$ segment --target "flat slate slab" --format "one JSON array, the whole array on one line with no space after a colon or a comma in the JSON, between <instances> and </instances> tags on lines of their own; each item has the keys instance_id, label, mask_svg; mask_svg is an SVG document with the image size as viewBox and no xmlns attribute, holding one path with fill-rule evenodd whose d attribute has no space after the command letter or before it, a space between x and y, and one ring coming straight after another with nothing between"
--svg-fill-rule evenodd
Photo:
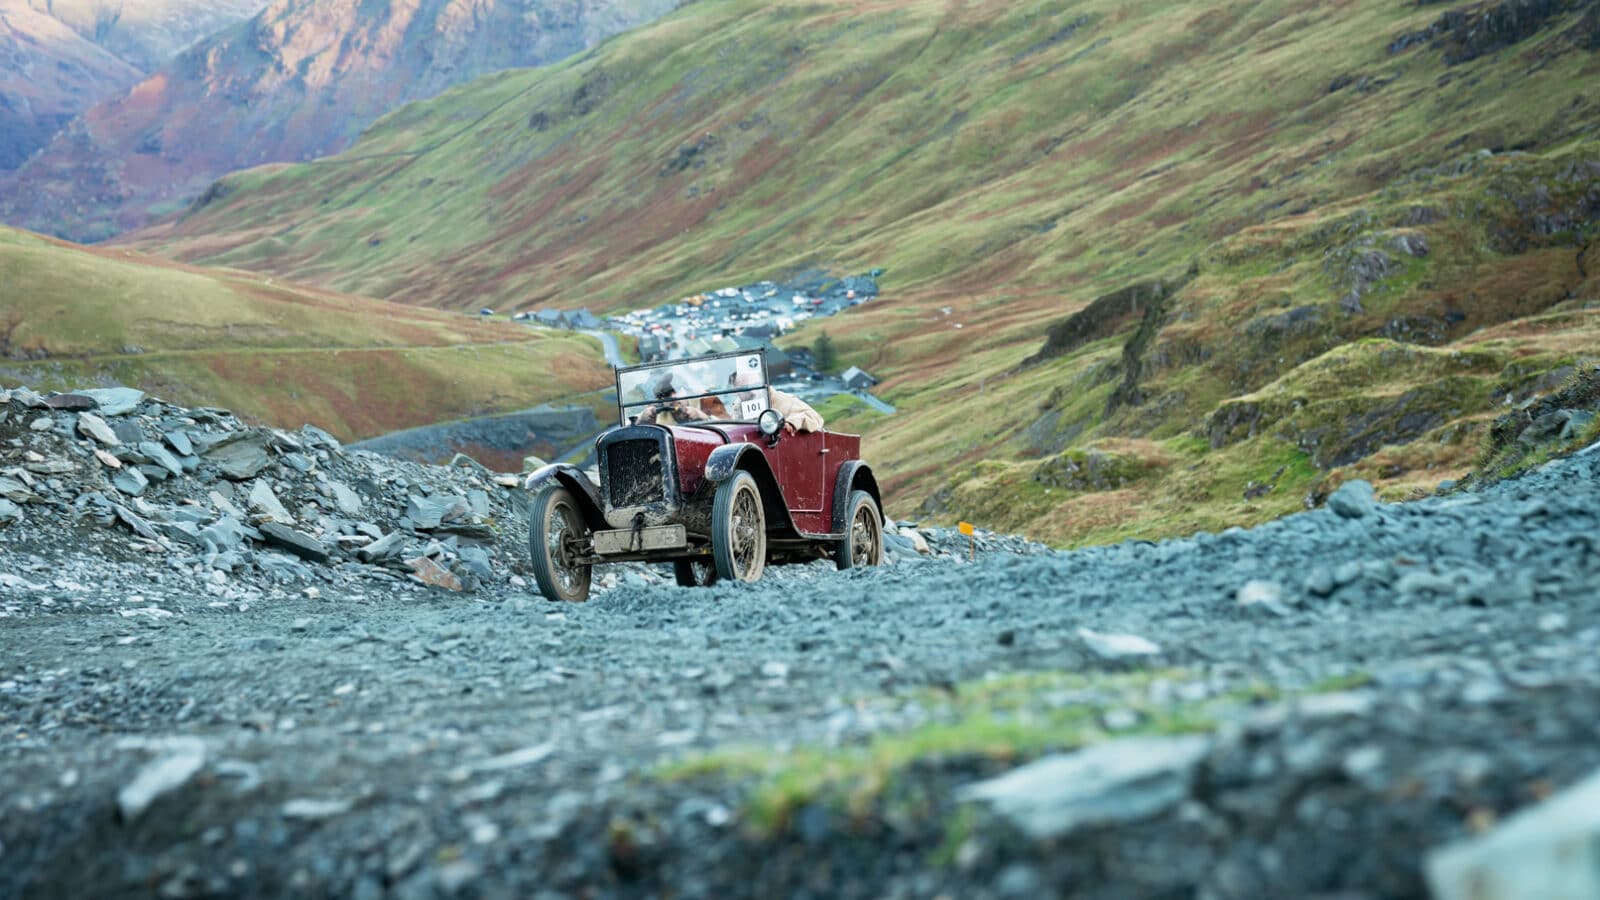
<instances>
[{"instance_id":1,"label":"flat slate slab","mask_svg":"<svg viewBox=\"0 0 1600 900\"><path fill-rule=\"evenodd\" d=\"M329 558L328 552L318 540L304 533L277 523L269 522L257 526L268 543L286 550L303 559L314 562L326 562Z\"/></svg>"}]
</instances>

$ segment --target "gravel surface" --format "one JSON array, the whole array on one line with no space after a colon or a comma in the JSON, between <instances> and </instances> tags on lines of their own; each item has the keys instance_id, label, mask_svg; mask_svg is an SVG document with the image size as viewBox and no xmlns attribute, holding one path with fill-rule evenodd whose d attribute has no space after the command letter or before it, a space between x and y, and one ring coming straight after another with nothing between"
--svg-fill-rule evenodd
<instances>
[{"instance_id":1,"label":"gravel surface","mask_svg":"<svg viewBox=\"0 0 1600 900\"><path fill-rule=\"evenodd\" d=\"M1514 482L1393 506L1352 485L1318 509L1250 530L1056 553L1011 537L982 534L972 563L963 537L933 528L894 535L889 566L840 573L823 564L777 569L753 587L676 588L648 567L616 567L589 604L552 606L526 580L518 491L471 467L419 467L344 450L316 433L250 430L220 412L182 410L142 398L127 411L41 408L44 398L13 390L0 399L0 519L0 896L601 896L1122 897L1407 896L1421 893L1424 855L1580 779L1600 765L1600 451L1554 462ZM945 725L959 748L884 768L872 786L822 779L772 815L773 788L800 759L860 760ZM1095 744L1131 773L1045 778L1078 794L975 785L1019 764ZM1073 722L1011 753L960 742L975 707L1008 729ZM273 489L289 519L232 499L243 535L225 547L180 538L230 517L211 493L247 498L263 483ZM180 471L129 496L112 476L165 463L139 440L112 446L83 415L169 448ZM161 435L178 429L196 445L248 434L266 456L183 454ZM340 512L335 482L362 495L359 513ZM360 554L386 538L396 551Z\"/></svg>"}]
</instances>

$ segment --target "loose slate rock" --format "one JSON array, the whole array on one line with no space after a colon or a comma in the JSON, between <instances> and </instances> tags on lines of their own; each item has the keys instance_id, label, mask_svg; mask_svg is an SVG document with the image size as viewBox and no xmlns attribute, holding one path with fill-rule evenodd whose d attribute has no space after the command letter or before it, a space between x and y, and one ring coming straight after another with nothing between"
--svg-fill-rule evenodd
<instances>
[{"instance_id":1,"label":"loose slate rock","mask_svg":"<svg viewBox=\"0 0 1600 900\"><path fill-rule=\"evenodd\" d=\"M179 430L163 432L163 437L167 444L182 456L194 456L194 447L186 432Z\"/></svg>"},{"instance_id":2,"label":"loose slate rock","mask_svg":"<svg viewBox=\"0 0 1600 900\"><path fill-rule=\"evenodd\" d=\"M43 405L56 409L70 411L81 411L94 409L97 405L93 398L77 393L68 393L66 394L55 394L43 400Z\"/></svg>"},{"instance_id":3,"label":"loose slate rock","mask_svg":"<svg viewBox=\"0 0 1600 900\"><path fill-rule=\"evenodd\" d=\"M330 555L319 541L307 534L274 522L267 522L258 527L268 543L284 548L302 559L314 562L326 562Z\"/></svg>"},{"instance_id":4,"label":"loose slate rock","mask_svg":"<svg viewBox=\"0 0 1600 900\"><path fill-rule=\"evenodd\" d=\"M467 499L458 496L426 497L411 494L407 501L406 514L416 528L427 530L439 528L442 523L452 521L465 515L469 509Z\"/></svg>"},{"instance_id":5,"label":"loose slate rock","mask_svg":"<svg viewBox=\"0 0 1600 900\"><path fill-rule=\"evenodd\" d=\"M259 432L242 432L210 447L203 452L205 457L215 463L224 477L237 481L242 481L254 477L266 468L271 462L267 447L270 436Z\"/></svg>"},{"instance_id":6,"label":"loose slate rock","mask_svg":"<svg viewBox=\"0 0 1600 900\"><path fill-rule=\"evenodd\" d=\"M144 473L138 467L126 467L113 477L112 482L115 487L123 493L133 497L142 496L148 488L149 482Z\"/></svg>"},{"instance_id":7,"label":"loose slate rock","mask_svg":"<svg viewBox=\"0 0 1600 900\"><path fill-rule=\"evenodd\" d=\"M1108 634L1096 632L1088 628L1080 627L1077 633L1087 647L1098 656L1107 660L1118 660L1126 658L1159 654L1161 651L1158 645L1140 636L1128 634Z\"/></svg>"},{"instance_id":8,"label":"loose slate rock","mask_svg":"<svg viewBox=\"0 0 1600 900\"><path fill-rule=\"evenodd\" d=\"M1514 898L1600 898L1600 772L1594 775L1541 804L1520 813L1484 836L1452 844L1431 853L1426 862L1427 879L1434 895L1441 900L1510 900Z\"/></svg>"},{"instance_id":9,"label":"loose slate rock","mask_svg":"<svg viewBox=\"0 0 1600 900\"><path fill-rule=\"evenodd\" d=\"M252 488L248 497L251 508L265 516L271 521L286 524L291 524L295 521L293 517L280 502L274 493L265 483L257 482Z\"/></svg>"},{"instance_id":10,"label":"loose slate rock","mask_svg":"<svg viewBox=\"0 0 1600 900\"><path fill-rule=\"evenodd\" d=\"M1327 506L1342 518L1357 519L1374 512L1377 506L1372 485L1365 481L1358 480L1344 484L1327 498Z\"/></svg>"},{"instance_id":11,"label":"loose slate rock","mask_svg":"<svg viewBox=\"0 0 1600 900\"><path fill-rule=\"evenodd\" d=\"M417 579L425 584L454 591L461 591L465 588L459 578L430 557L418 557L406 561Z\"/></svg>"},{"instance_id":12,"label":"loose slate rock","mask_svg":"<svg viewBox=\"0 0 1600 900\"><path fill-rule=\"evenodd\" d=\"M195 740L171 751L144 766L132 781L118 791L117 804L121 820L126 823L135 820L160 796L184 785L204 766L206 755L204 745Z\"/></svg>"},{"instance_id":13,"label":"loose slate rock","mask_svg":"<svg viewBox=\"0 0 1600 900\"><path fill-rule=\"evenodd\" d=\"M106 446L113 447L120 446L122 442L104 420L90 412L83 412L79 414L77 427L79 432L93 439Z\"/></svg>"},{"instance_id":14,"label":"loose slate rock","mask_svg":"<svg viewBox=\"0 0 1600 900\"><path fill-rule=\"evenodd\" d=\"M138 451L173 475L183 475L183 469L178 459L174 456L161 444L149 441L143 441L138 444Z\"/></svg>"},{"instance_id":15,"label":"loose slate rock","mask_svg":"<svg viewBox=\"0 0 1600 900\"><path fill-rule=\"evenodd\" d=\"M1059 839L1083 828L1126 823L1150 818L1175 806L1187 795L1192 770L1209 749L1209 739L1201 735L1157 738L1131 738L1112 741L1070 754L1046 757L998 777L962 788L961 799L986 801L1035 840Z\"/></svg>"},{"instance_id":16,"label":"loose slate rock","mask_svg":"<svg viewBox=\"0 0 1600 900\"><path fill-rule=\"evenodd\" d=\"M133 411L146 396L144 392L136 389L123 387L117 388L84 390L77 392L78 395L87 396L93 400L101 413L107 416L118 416Z\"/></svg>"}]
</instances>

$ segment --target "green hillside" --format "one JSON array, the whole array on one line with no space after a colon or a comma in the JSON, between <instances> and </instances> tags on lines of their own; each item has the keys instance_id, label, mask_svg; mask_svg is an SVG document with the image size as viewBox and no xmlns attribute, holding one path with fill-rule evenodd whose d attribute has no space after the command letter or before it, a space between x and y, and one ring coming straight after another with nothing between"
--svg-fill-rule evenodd
<instances>
[{"instance_id":1,"label":"green hillside","mask_svg":"<svg viewBox=\"0 0 1600 900\"><path fill-rule=\"evenodd\" d=\"M1594 266L1581 256L1593 236L1600 151L1600 3L1429 3L764 3L706 0L553 68L498 74L383 118L351 151L327 161L237 173L177 221L135 237L140 245L193 260L279 274L417 305L628 308L812 264L848 271L886 267L885 298L794 336L802 344L828 329L850 362L870 369L902 415L855 418L892 486L896 514L966 517L1067 542L1176 531L1277 515L1356 472L1400 493L1466 470L1485 417L1594 353ZM1155 306L1116 300L1121 290L1163 283ZM1327 453L1328 428L1366 435ZM1471 356L1462 372L1434 364L1437 353Z\"/></svg>"},{"instance_id":2,"label":"green hillside","mask_svg":"<svg viewBox=\"0 0 1600 900\"><path fill-rule=\"evenodd\" d=\"M140 387L182 404L227 406L259 421L290 427L312 421L345 438L367 437L440 419L522 408L605 385L609 377L594 339L558 332L532 332L521 326L310 289L245 272L200 269L116 249L83 247L0 227L0 382L53 390L115 382Z\"/></svg>"}]
</instances>

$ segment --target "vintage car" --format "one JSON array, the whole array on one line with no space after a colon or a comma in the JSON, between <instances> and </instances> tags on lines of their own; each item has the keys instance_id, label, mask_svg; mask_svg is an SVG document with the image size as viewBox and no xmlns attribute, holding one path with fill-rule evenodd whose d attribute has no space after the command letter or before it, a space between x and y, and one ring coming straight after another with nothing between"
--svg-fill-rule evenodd
<instances>
[{"instance_id":1,"label":"vintage car","mask_svg":"<svg viewBox=\"0 0 1600 900\"><path fill-rule=\"evenodd\" d=\"M588 598L593 564L625 561L672 562L679 585L708 585L719 579L753 583L767 566L832 557L840 569L880 564L883 552L883 520L880 491L870 467L860 459L860 436L826 431L803 432L787 428L768 388L764 351L754 349L616 369L618 425L596 438L599 485L573 465L551 464L530 474L524 486L531 492L530 548L536 583L551 600L576 601Z\"/></svg>"}]
</instances>

